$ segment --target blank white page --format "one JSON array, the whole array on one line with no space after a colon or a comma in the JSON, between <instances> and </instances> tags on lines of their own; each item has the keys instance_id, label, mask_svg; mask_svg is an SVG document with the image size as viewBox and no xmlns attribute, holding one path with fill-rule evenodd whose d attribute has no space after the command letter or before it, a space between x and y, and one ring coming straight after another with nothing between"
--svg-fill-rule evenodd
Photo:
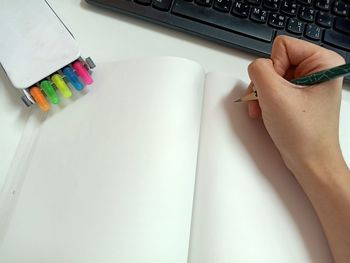
<instances>
[{"instance_id":1,"label":"blank white page","mask_svg":"<svg viewBox=\"0 0 350 263\"><path fill-rule=\"evenodd\" d=\"M22 186L0 245L0 262L13 263L97 263L112 262L135 263L143 262L154 263L182 263L187 262L199 132L204 73L199 65L184 59L174 58L157 58L99 65L94 72L95 83L90 92L70 105L49 116L41 125L36 140L29 156Z\"/></svg>"},{"instance_id":2,"label":"blank white page","mask_svg":"<svg viewBox=\"0 0 350 263\"><path fill-rule=\"evenodd\" d=\"M246 103L233 103L233 101L244 94L246 86L231 76L217 73L208 75L204 95L202 124L201 131L198 167L189 260L190 263L230 263L234 262L245 263L302 263L307 262L328 263L332 262L326 240L314 211L306 196L292 175L283 164L279 154L265 129L261 120L253 120L248 117ZM345 137L350 131L350 126L343 117L342 122L342 133ZM349 141L343 140L343 150L350 150ZM343 112L347 110L347 116L350 112L350 105L344 105Z\"/></svg>"}]
</instances>

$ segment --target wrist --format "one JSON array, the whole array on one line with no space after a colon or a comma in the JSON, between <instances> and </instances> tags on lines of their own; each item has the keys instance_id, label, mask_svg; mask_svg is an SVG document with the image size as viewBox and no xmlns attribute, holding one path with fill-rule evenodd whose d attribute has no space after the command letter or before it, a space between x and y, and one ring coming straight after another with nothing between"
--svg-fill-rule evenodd
<instances>
[{"instance_id":1,"label":"wrist","mask_svg":"<svg viewBox=\"0 0 350 263\"><path fill-rule=\"evenodd\" d=\"M299 182L304 188L308 186L306 185L313 184L332 185L332 182L335 183L343 181L345 175L350 179L349 170L345 161L342 154L340 147L335 147L334 149L330 148L322 153L318 153L312 156L305 158L296 162L290 162L286 165L291 171Z\"/></svg>"}]
</instances>

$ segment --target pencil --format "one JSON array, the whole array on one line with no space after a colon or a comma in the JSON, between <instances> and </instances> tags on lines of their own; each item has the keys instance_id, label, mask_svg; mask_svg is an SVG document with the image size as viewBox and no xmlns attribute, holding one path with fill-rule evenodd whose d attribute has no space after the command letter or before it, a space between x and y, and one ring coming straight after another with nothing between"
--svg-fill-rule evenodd
<instances>
[{"instance_id":1,"label":"pencil","mask_svg":"<svg viewBox=\"0 0 350 263\"><path fill-rule=\"evenodd\" d=\"M350 74L350 63L348 63L339 66L324 70L311 74L306 76L291 80L290 82L297 85L305 86L309 86L325 82L329 80L330 80ZM234 101L235 102L244 102L258 99L258 95L256 91L253 91L253 92L242 97Z\"/></svg>"}]
</instances>

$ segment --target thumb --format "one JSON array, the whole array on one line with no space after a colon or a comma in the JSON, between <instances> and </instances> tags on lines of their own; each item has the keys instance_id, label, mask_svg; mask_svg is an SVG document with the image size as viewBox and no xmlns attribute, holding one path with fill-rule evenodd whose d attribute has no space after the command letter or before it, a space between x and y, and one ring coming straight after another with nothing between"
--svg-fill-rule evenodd
<instances>
[{"instance_id":1,"label":"thumb","mask_svg":"<svg viewBox=\"0 0 350 263\"><path fill-rule=\"evenodd\" d=\"M261 98L271 97L281 93L281 92L286 86L290 85L289 82L282 77L275 71L273 63L271 59L264 59L260 58L251 63L248 68L248 73L251 80L252 81L260 99Z\"/></svg>"}]
</instances>

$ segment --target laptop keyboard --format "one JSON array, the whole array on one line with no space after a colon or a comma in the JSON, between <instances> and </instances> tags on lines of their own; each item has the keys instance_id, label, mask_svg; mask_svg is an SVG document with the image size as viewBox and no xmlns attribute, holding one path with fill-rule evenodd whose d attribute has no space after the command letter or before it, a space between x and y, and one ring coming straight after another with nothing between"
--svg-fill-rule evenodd
<instances>
[{"instance_id":1,"label":"laptop keyboard","mask_svg":"<svg viewBox=\"0 0 350 263\"><path fill-rule=\"evenodd\" d=\"M93 4L131 15L186 32L230 46L260 55L266 56L270 55L273 39L279 35L287 35L314 43L337 52L348 62L350 62L350 0L85 0L89 3Z\"/></svg>"}]
</instances>

